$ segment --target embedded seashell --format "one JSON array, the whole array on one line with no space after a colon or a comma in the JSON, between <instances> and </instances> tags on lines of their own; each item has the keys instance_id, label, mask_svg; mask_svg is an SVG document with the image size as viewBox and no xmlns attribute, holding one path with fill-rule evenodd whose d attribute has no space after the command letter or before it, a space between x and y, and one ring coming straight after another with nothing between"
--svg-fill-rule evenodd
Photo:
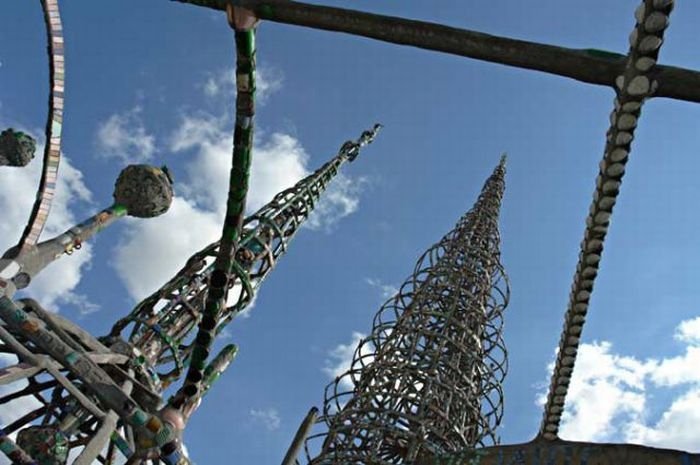
<instances>
[{"instance_id":1,"label":"embedded seashell","mask_svg":"<svg viewBox=\"0 0 700 465\"><path fill-rule=\"evenodd\" d=\"M642 39L639 44L639 51L644 54L652 53L658 49L664 41L660 37L653 35L648 35Z\"/></svg>"},{"instance_id":2,"label":"embedded seashell","mask_svg":"<svg viewBox=\"0 0 700 465\"><path fill-rule=\"evenodd\" d=\"M638 70L642 72L646 72L648 71L656 64L656 60L650 57L640 57L642 58L637 59L635 63L635 68Z\"/></svg>"}]
</instances>

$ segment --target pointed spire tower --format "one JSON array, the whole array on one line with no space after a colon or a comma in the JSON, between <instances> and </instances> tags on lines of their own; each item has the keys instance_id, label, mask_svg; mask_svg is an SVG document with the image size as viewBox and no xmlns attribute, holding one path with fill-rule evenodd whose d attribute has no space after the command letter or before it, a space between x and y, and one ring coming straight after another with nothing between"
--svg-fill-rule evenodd
<instances>
[{"instance_id":1,"label":"pointed spire tower","mask_svg":"<svg viewBox=\"0 0 700 465\"><path fill-rule=\"evenodd\" d=\"M495 432L502 415L502 382L506 372L506 353L502 335L502 313L507 304L509 293L507 279L500 261L498 219L504 189L505 155L485 184L475 206L460 219L455 228L424 253L396 296L386 302L375 316L371 334L361 341L355 352L351 368L327 387L322 421L327 425L327 432L310 437L307 446L322 437L321 452L309 462L314 465L347 464L379 465L405 463L420 463L431 456L447 454L469 447L498 443Z\"/></svg>"},{"instance_id":2,"label":"pointed spire tower","mask_svg":"<svg viewBox=\"0 0 700 465\"><path fill-rule=\"evenodd\" d=\"M179 414L162 408L166 388L182 378L193 357L198 322L203 318L208 282L222 241L217 241L191 257L184 268L160 289L142 302L127 316L116 323L110 335L98 339L60 315L43 309L39 303L29 298L15 302L0 293L0 316L9 324L0 326L0 338L19 359L15 366L0 365L0 385L7 388L0 396L0 408L27 406L30 411L0 429L0 449L15 463L26 465L41 463L66 464L70 454L78 454L75 464L112 463L128 460L132 463L190 463L163 455L147 429L133 421L147 422L154 428L167 422L183 427L208 390L237 354L235 345L227 345L205 365L201 394ZM233 283L224 310L216 323L217 333L248 306L254 294L285 253L290 243L345 163L353 161L364 147L373 141L382 125L376 125L355 140L345 142L335 157L293 186L280 192L267 204L243 221L241 244L234 262L242 272ZM65 234L40 246L38 255L32 255L29 265L48 262L44 255L54 260L64 250L68 252L100 229L126 213L125 207L118 206L104 211ZM141 209L146 194L159 191L156 181L165 182L166 174L158 169L151 184L145 182L143 173L118 182L115 198ZM17 268L24 263L18 257L13 261L0 259L0 273L10 265ZM159 206L165 199L155 198L145 204ZM136 180L145 189L140 191L132 186ZM143 216L149 212L136 211Z\"/></svg>"}]
</instances>

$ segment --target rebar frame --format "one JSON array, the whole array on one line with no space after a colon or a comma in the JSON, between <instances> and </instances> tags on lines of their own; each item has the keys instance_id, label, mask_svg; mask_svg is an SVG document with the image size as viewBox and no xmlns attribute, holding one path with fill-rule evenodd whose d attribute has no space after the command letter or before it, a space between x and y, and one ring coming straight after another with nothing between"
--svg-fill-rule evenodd
<instances>
[{"instance_id":1,"label":"rebar frame","mask_svg":"<svg viewBox=\"0 0 700 465\"><path fill-rule=\"evenodd\" d=\"M86 447L74 463L115 463L117 449L133 463L166 461L184 463L177 455L166 456L155 446L173 438L173 418L156 411L163 389L182 375L185 366L192 363L186 414L190 415L210 386L232 361L237 347L228 345L206 366L211 340L251 301L255 290L268 274L340 165L330 166L343 154L342 162L354 159L360 146L373 138L377 128L355 142L347 142L336 159L293 188L278 195L272 203L241 224L250 158L246 153L234 168L223 240L193 256L177 276L116 325L109 337L97 339L60 316L50 314L29 298L15 302L0 288L0 352L18 355L18 364L0 370L0 385L25 380L27 385L0 397L0 405L22 398L37 399L37 408L0 430L0 450L20 464L42 463L9 438L15 432L40 433L40 428L58 425L66 438L56 437L56 448ZM508 365L501 335L502 313L508 299L507 281L499 261L497 219L503 188L503 162L487 183L478 202L451 233L422 256L413 275L375 317L372 334L360 342L351 369L328 386L322 420L330 430L311 439L323 439L320 455L310 461L315 464L365 463L379 464L478 461L485 449L472 449L499 442L494 432L502 416L502 381ZM617 97L579 259L539 436L534 442L538 461L540 444L552 452L563 443L558 440L559 424L612 211L618 196L642 104L650 97L667 97L699 102L699 72L656 64L674 0L644 0L637 13L628 56L593 49L575 50L502 38L445 26L281 0L177 0L226 11L232 24L234 5L248 9L244 16L343 32L557 74L593 84L614 86ZM47 28L51 86L43 170L35 204L16 251L21 257L34 252L51 205L60 155L64 76L63 37L57 0L42 0ZM235 273L213 287L231 294L225 304L210 297L212 270L229 273L231 267ZM96 230L123 213L118 205L84 224ZM58 253L69 253L81 246L80 230L55 247ZM290 463L313 414L302 427L285 460ZM494 448L489 460L502 461L505 448ZM127 342L118 337L128 324L135 325ZM252 100L255 85L249 72L247 93ZM214 327L201 325L207 307ZM488 196L490 182L497 195ZM193 329L199 325L198 336L193 340Z\"/></svg>"},{"instance_id":2,"label":"rebar frame","mask_svg":"<svg viewBox=\"0 0 700 465\"><path fill-rule=\"evenodd\" d=\"M373 129L363 132L359 139L345 142L336 156L314 172L291 187L280 192L267 204L246 219L243 225L236 263L242 272L229 283L230 288L225 310L220 315L216 325L216 332L220 333L231 320L247 308L256 291L275 266L304 222L312 212L325 190L344 164L355 159L362 147L372 142L381 126L376 124ZM217 255L220 244L218 240L192 256L178 273L162 287L138 304L130 314L116 323L110 333L110 337L116 337L131 324L134 324L127 339L132 346L139 350L143 364L152 370L152 379L167 386L180 377L192 353L192 332L202 317L202 307L208 291L208 280L214 268L213 260Z\"/></svg>"},{"instance_id":3,"label":"rebar frame","mask_svg":"<svg viewBox=\"0 0 700 465\"><path fill-rule=\"evenodd\" d=\"M0 369L0 386L23 380L23 385L0 397L0 406L21 398L37 400L37 407L0 431L0 447L18 464L30 464L37 460L10 439L10 435L27 428L45 427L54 428L65 439L67 452L85 446L74 464L87 465L96 460L106 464L114 464L119 454L135 463L164 459L158 449L155 431L172 435L173 431L163 431L162 410L158 411L164 389L184 374L182 368L189 363L198 322L202 317L208 281L220 245L216 242L190 258L183 270L160 290L139 304L131 314L116 324L111 335L98 339L62 317L47 311L34 301L26 299L14 303L5 297L0 297L0 316L9 326L0 325L0 340L4 341L3 352L18 355L18 364ZM231 299L217 321L217 333L251 302L248 298L270 273L343 164L354 159L364 145L372 142L380 126L376 125L373 130L365 131L358 140L346 142L335 157L296 185L277 194L273 200L245 220L240 249L235 258L238 266L245 271L243 285L239 280L231 285ZM188 417L216 380L236 356L236 345L227 345L204 369L201 389L194 404L185 412ZM94 232L113 220L104 216L108 209L82 224L81 231ZM120 332L130 324L135 325L127 342L121 339ZM157 374L157 368L177 366L179 361L180 370ZM135 410L119 408L119 404L132 406ZM66 241L51 240L61 244Z\"/></svg>"},{"instance_id":4,"label":"rebar frame","mask_svg":"<svg viewBox=\"0 0 700 465\"><path fill-rule=\"evenodd\" d=\"M507 356L502 334L502 315L509 298L508 282L500 261L498 218L504 188L505 157L487 180L474 207L460 219L455 228L423 254L395 297L387 301L376 314L370 335L359 342L349 370L337 378L326 388L322 421L328 430L307 439L307 457L312 465L347 464L383 465L413 463L425 454L438 455L470 447L499 443L495 431L500 422L503 410L502 382L507 371ZM312 459L309 444L323 439L319 455Z\"/></svg>"}]
</instances>

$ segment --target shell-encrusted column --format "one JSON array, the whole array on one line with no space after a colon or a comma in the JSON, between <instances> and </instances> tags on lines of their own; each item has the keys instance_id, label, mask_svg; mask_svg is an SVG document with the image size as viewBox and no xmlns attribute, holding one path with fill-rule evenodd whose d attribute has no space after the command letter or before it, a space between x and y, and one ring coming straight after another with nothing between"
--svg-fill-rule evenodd
<instances>
[{"instance_id":1,"label":"shell-encrusted column","mask_svg":"<svg viewBox=\"0 0 700 465\"><path fill-rule=\"evenodd\" d=\"M58 0L42 0L43 9L47 32L50 67L50 86L48 119L45 132L46 136L42 173L35 203L26 227L19 242L21 251L27 250L38 242L48 217L55 191L61 154L61 137L63 121L64 96L65 88L65 63L63 31L59 9Z\"/></svg>"},{"instance_id":2,"label":"shell-encrusted column","mask_svg":"<svg viewBox=\"0 0 700 465\"><path fill-rule=\"evenodd\" d=\"M641 109L645 100L651 96L659 85L652 77L652 71L657 61L659 50L663 42L663 34L669 23L669 16L674 4L673 0L646 0L635 10L636 26L629 38L630 47L624 72L616 79L617 92L607 134L604 157L601 163L592 202L586 222L586 227L572 286L561 339L539 434L546 439L556 439L575 362L582 330L589 305L589 301L603 251L603 243L607 234L611 216L619 193Z\"/></svg>"}]
</instances>

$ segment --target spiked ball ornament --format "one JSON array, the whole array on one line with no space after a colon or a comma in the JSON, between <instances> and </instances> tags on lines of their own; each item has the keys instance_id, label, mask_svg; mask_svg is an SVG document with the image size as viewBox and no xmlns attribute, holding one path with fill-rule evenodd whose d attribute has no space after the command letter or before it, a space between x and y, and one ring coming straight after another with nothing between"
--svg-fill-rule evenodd
<instances>
[{"instance_id":1,"label":"spiked ball ornament","mask_svg":"<svg viewBox=\"0 0 700 465\"><path fill-rule=\"evenodd\" d=\"M14 131L11 127L0 133L0 166L4 166L23 167L30 163L34 156L36 146L36 142L31 136L19 131Z\"/></svg>"},{"instance_id":2,"label":"spiked ball ornament","mask_svg":"<svg viewBox=\"0 0 700 465\"><path fill-rule=\"evenodd\" d=\"M128 165L120 174L116 182L114 194L115 203L125 206L129 215L134 217L145 218L156 217L166 212L171 205L173 196L172 179L166 167L158 168L147 165Z\"/></svg>"}]
</instances>

